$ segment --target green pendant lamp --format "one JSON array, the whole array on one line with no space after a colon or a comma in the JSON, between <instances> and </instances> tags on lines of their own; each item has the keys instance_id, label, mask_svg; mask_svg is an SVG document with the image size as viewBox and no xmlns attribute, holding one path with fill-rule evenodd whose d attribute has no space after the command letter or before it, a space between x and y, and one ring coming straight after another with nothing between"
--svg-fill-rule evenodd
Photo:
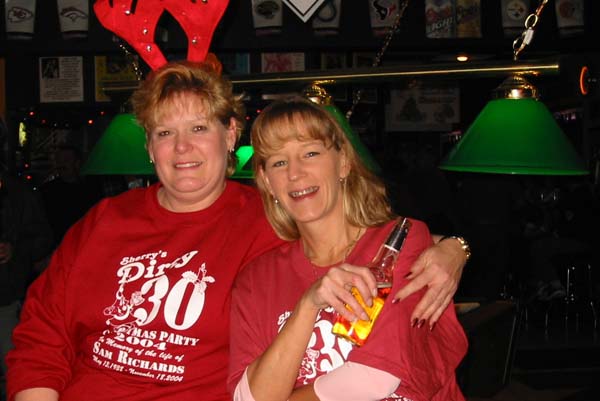
<instances>
[{"instance_id":1,"label":"green pendant lamp","mask_svg":"<svg viewBox=\"0 0 600 401\"><path fill-rule=\"evenodd\" d=\"M443 170L463 172L533 175L584 175L588 173L583 163L547 108L540 102L537 89L519 74L508 77L495 91L493 98L484 108L456 146L450 152L440 165ZM541 0L535 11L525 19L525 30L513 41L514 61L532 40L537 22L548 0Z\"/></svg>"},{"instance_id":2,"label":"green pendant lamp","mask_svg":"<svg viewBox=\"0 0 600 401\"><path fill-rule=\"evenodd\" d=\"M254 174L252 168L251 158L254 153L252 146L248 145L241 145L236 151L236 155L237 161L235 173L230 177L234 179L249 180L254 179Z\"/></svg>"},{"instance_id":3,"label":"green pendant lamp","mask_svg":"<svg viewBox=\"0 0 600 401\"><path fill-rule=\"evenodd\" d=\"M322 105L334 118L343 130L347 138L362 161L374 174L381 174L381 168L363 143L358 135L353 130L348 120L340 110L334 105L331 97L324 88L317 84L313 83L305 88L302 95L313 102Z\"/></svg>"},{"instance_id":4,"label":"green pendant lamp","mask_svg":"<svg viewBox=\"0 0 600 401\"><path fill-rule=\"evenodd\" d=\"M521 76L511 76L496 89L494 99L487 104L456 146L450 152L440 165L443 170L465 172L537 175L584 175L589 173L568 139L557 124L553 116L538 98L537 90Z\"/></svg>"},{"instance_id":5,"label":"green pendant lamp","mask_svg":"<svg viewBox=\"0 0 600 401\"><path fill-rule=\"evenodd\" d=\"M155 175L155 170L151 163L145 146L146 142L145 131L137 122L134 116L128 112L115 116L103 134L95 145L82 169L82 174L91 175Z\"/></svg>"}]
</instances>

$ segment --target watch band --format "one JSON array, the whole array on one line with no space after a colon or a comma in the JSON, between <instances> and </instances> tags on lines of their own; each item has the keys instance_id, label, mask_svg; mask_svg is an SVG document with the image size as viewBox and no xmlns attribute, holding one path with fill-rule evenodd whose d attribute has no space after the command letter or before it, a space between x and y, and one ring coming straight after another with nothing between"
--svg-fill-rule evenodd
<instances>
[{"instance_id":1,"label":"watch band","mask_svg":"<svg viewBox=\"0 0 600 401\"><path fill-rule=\"evenodd\" d=\"M453 239L459 242L460 245L466 256L466 261L467 259L468 261L471 256L471 251L470 247L468 243L464 238L465 237L450 235L452 236L443 236L440 240L440 242L445 240L448 239Z\"/></svg>"}]
</instances>

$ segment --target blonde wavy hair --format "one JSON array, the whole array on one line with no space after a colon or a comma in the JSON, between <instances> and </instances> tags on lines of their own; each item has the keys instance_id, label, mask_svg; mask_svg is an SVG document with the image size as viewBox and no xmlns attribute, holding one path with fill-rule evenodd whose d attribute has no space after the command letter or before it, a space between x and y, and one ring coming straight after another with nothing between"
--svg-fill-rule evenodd
<instances>
[{"instance_id":1,"label":"blonde wavy hair","mask_svg":"<svg viewBox=\"0 0 600 401\"><path fill-rule=\"evenodd\" d=\"M352 146L342 128L331 114L324 108L310 101L300 97L294 97L273 102L262 111L253 124L251 132L251 142L254 149L253 163L256 179L256 183L261 195L266 215L279 237L286 240L294 240L300 237L296 223L282 207L275 203L259 171L264 169L267 158L282 147L288 141L296 139L301 141L312 140L320 140L329 148L344 152L350 167L349 174L341 183L344 187L342 192L345 218L352 225L360 227L369 227L381 225L394 217L388 200L383 182L365 166Z\"/></svg>"},{"instance_id":2,"label":"blonde wavy hair","mask_svg":"<svg viewBox=\"0 0 600 401\"><path fill-rule=\"evenodd\" d=\"M208 114L209 119L215 119L221 122L225 127L229 127L232 117L236 122L236 145L245 126L245 109L241 99L233 94L231 82L220 75L210 64L194 63L186 61L178 61L169 63L162 67L150 73L133 94L130 100L137 120L146 132L146 138L148 142L148 133L154 129L162 118L174 108L182 106L183 100L188 101L188 95L193 96L192 101L197 101L205 110ZM229 177L234 173L237 161L234 152L229 152L228 157L227 173Z\"/></svg>"}]
</instances>

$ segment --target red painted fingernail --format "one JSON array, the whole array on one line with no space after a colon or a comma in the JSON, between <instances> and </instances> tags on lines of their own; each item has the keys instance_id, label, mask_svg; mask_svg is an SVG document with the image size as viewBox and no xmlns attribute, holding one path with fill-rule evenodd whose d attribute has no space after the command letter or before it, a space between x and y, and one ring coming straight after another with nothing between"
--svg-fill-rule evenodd
<instances>
[{"instance_id":1,"label":"red painted fingernail","mask_svg":"<svg viewBox=\"0 0 600 401\"><path fill-rule=\"evenodd\" d=\"M411 277L412 272L409 272L405 275L404 276L405 279L409 278L410 275Z\"/></svg>"},{"instance_id":2,"label":"red painted fingernail","mask_svg":"<svg viewBox=\"0 0 600 401\"><path fill-rule=\"evenodd\" d=\"M436 322L435 322L431 324L429 330L432 331L433 331L436 325Z\"/></svg>"},{"instance_id":3,"label":"red painted fingernail","mask_svg":"<svg viewBox=\"0 0 600 401\"><path fill-rule=\"evenodd\" d=\"M417 327L420 328L424 325L425 321L425 319L421 319L418 324Z\"/></svg>"},{"instance_id":4,"label":"red painted fingernail","mask_svg":"<svg viewBox=\"0 0 600 401\"><path fill-rule=\"evenodd\" d=\"M419 320L417 319L419 318L414 318L411 323L411 327L413 327L414 328L417 324Z\"/></svg>"},{"instance_id":5,"label":"red painted fingernail","mask_svg":"<svg viewBox=\"0 0 600 401\"><path fill-rule=\"evenodd\" d=\"M392 301L392 304L394 304L398 303L399 299L398 298L394 298Z\"/></svg>"}]
</instances>

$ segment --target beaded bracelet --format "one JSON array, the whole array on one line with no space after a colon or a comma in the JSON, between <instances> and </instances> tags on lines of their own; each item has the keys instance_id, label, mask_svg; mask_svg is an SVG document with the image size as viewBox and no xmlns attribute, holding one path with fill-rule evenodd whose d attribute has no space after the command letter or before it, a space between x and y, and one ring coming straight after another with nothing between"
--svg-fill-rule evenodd
<instances>
[{"instance_id":1,"label":"beaded bracelet","mask_svg":"<svg viewBox=\"0 0 600 401\"><path fill-rule=\"evenodd\" d=\"M470 247L468 243L463 237L451 235L452 236L443 236L440 240L439 242L443 241L447 239L454 239L458 241L460 245L466 256L466 261L467 259L468 261L471 256L471 251Z\"/></svg>"}]
</instances>

